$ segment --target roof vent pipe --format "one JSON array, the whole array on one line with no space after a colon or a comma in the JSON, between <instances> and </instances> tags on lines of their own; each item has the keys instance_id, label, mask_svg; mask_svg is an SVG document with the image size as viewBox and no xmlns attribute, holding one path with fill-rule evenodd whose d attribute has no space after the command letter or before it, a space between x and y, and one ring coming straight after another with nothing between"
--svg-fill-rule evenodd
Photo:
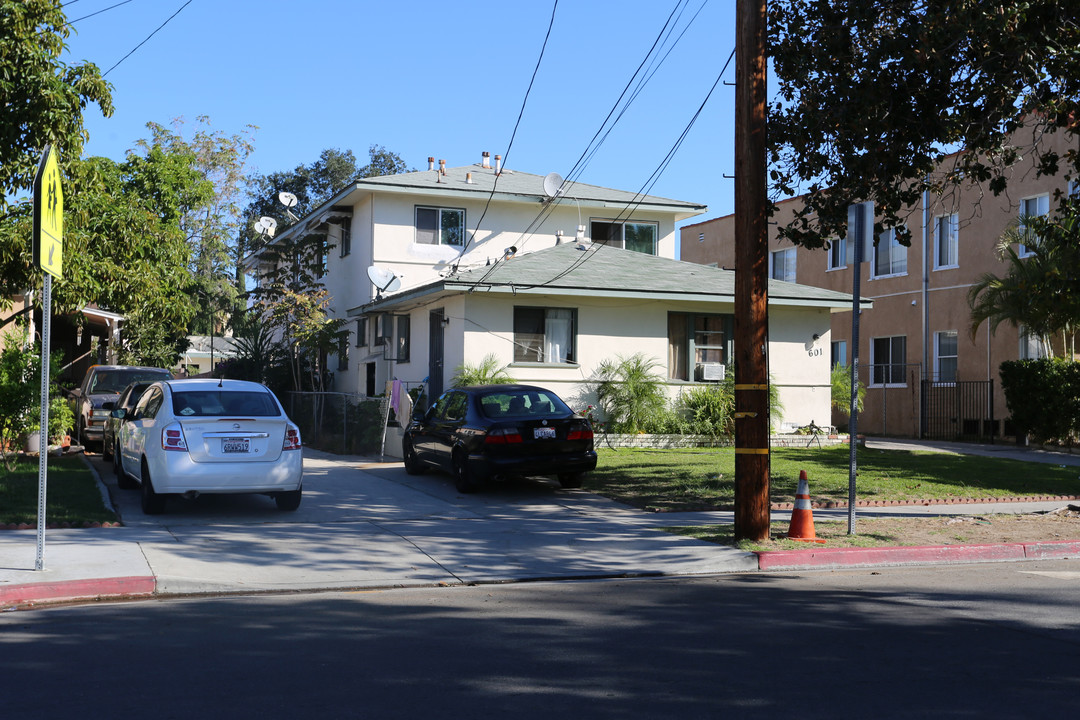
<instances>
[{"instance_id":1,"label":"roof vent pipe","mask_svg":"<svg viewBox=\"0 0 1080 720\"><path fill-rule=\"evenodd\" d=\"M472 173L467 171L466 176L466 183L469 184L473 184Z\"/></svg>"},{"instance_id":2,"label":"roof vent pipe","mask_svg":"<svg viewBox=\"0 0 1080 720\"><path fill-rule=\"evenodd\" d=\"M501 155L495 155L495 174L497 175L501 174Z\"/></svg>"},{"instance_id":3,"label":"roof vent pipe","mask_svg":"<svg viewBox=\"0 0 1080 720\"><path fill-rule=\"evenodd\" d=\"M434 167L435 159L433 156L429 156L428 160L429 166L429 171L431 171L435 169Z\"/></svg>"},{"instance_id":4,"label":"roof vent pipe","mask_svg":"<svg viewBox=\"0 0 1080 720\"><path fill-rule=\"evenodd\" d=\"M440 175L446 175L446 163L445 159L439 159L439 169Z\"/></svg>"},{"instance_id":5,"label":"roof vent pipe","mask_svg":"<svg viewBox=\"0 0 1080 720\"><path fill-rule=\"evenodd\" d=\"M491 167L490 160L490 153L487 151L483 151L482 156L482 168L488 169Z\"/></svg>"}]
</instances>

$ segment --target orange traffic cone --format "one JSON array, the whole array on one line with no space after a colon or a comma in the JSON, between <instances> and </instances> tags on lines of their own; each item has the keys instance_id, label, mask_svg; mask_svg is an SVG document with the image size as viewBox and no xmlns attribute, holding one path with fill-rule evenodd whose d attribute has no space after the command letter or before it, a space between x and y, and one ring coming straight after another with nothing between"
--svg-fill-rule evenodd
<instances>
[{"instance_id":1,"label":"orange traffic cone","mask_svg":"<svg viewBox=\"0 0 1080 720\"><path fill-rule=\"evenodd\" d=\"M818 539L815 532L810 499L807 476L805 471L800 471L800 477L797 489L795 505L792 513L788 537L793 540L805 542L825 543L825 539Z\"/></svg>"}]
</instances>

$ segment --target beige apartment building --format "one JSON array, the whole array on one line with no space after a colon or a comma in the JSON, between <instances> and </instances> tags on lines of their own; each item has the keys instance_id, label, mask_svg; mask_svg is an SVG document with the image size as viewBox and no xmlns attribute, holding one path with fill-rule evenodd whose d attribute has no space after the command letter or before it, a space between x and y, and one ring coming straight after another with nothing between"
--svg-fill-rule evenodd
<instances>
[{"instance_id":1,"label":"beige apartment building","mask_svg":"<svg viewBox=\"0 0 1080 720\"><path fill-rule=\"evenodd\" d=\"M964 186L945 196L928 198L905 214L911 235L911 247L900 246L891 227L881 234L861 265L860 294L874 305L860 312L858 374L868 391L858 423L859 433L941 439L1014 440L997 368L1003 361L1042 356L1042 342L1003 322L992 334L985 322L972 334L968 292L984 272L1003 276L1008 269L995 250L1002 233L1023 215L1046 214L1057 206L1056 194L1073 190L1062 176L1037 178L1032 157L1028 156L1012 168L1007 192L997 196L974 185ZM802 198L798 197L779 202L770 223L769 271L772 278L848 293L853 292L853 268L848 264L847 239L834 240L828 249L808 250L778 238L777 228L790 221ZM734 215L729 215L681 227L681 260L734 269ZM833 310L829 342L832 364L851 364L852 312ZM1066 140L1061 134L1047 139L1063 154ZM846 413L834 412L832 422L839 427L847 424Z\"/></svg>"}]
</instances>

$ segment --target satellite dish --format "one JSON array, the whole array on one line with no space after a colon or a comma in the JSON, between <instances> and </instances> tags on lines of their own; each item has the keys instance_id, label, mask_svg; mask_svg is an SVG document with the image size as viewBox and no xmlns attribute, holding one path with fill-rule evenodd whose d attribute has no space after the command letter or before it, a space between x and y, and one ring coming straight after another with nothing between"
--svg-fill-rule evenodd
<instances>
[{"instance_id":1,"label":"satellite dish","mask_svg":"<svg viewBox=\"0 0 1080 720\"><path fill-rule=\"evenodd\" d=\"M278 222L274 218L264 216L255 224L256 231L260 234L265 234L271 238L274 236Z\"/></svg>"},{"instance_id":2,"label":"satellite dish","mask_svg":"<svg viewBox=\"0 0 1080 720\"><path fill-rule=\"evenodd\" d=\"M545 194L550 198L554 198L559 195L565 180L557 172L553 172L544 177L543 188Z\"/></svg>"},{"instance_id":3,"label":"satellite dish","mask_svg":"<svg viewBox=\"0 0 1080 720\"><path fill-rule=\"evenodd\" d=\"M387 269L374 266L367 267L367 274L370 280L375 286L377 290L376 296L380 297L383 292L394 292L401 288L401 282L399 277L394 273Z\"/></svg>"},{"instance_id":4,"label":"satellite dish","mask_svg":"<svg viewBox=\"0 0 1080 720\"><path fill-rule=\"evenodd\" d=\"M296 206L298 201L296 196L292 193L286 192L280 192L278 196L279 200L286 208L290 208Z\"/></svg>"}]
</instances>

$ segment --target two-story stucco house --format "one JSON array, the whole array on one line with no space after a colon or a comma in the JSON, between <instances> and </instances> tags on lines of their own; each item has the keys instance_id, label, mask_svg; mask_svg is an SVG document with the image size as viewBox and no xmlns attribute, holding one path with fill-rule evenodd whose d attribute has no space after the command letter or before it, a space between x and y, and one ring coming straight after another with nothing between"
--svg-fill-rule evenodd
<instances>
[{"instance_id":1,"label":"two-story stucco house","mask_svg":"<svg viewBox=\"0 0 1080 720\"><path fill-rule=\"evenodd\" d=\"M448 169L429 160L429 170L358 180L277 238L296 233L326 232L330 245L324 280L335 316L350 318L350 339L336 359L335 391L379 395L393 378L413 386L422 382L433 397L444 391L459 364L477 364L493 353L516 380L552 388L577 409L589 404L588 383L600 362L641 352L654 359L672 397L689 383L717 381L733 357L734 273L675 260L676 223L704 212L704 206L509 170L488 162L487 155L478 164ZM826 423L830 413L829 332L831 313L850 308L851 295L779 282L770 283L770 373L780 389L786 415L773 422Z\"/></svg>"}]
</instances>

